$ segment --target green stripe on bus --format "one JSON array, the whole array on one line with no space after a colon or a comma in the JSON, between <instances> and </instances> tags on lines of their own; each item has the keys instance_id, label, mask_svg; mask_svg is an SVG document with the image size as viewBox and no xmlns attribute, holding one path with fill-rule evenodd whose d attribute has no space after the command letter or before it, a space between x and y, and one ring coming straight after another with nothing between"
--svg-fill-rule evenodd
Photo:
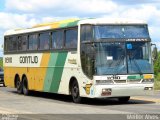
<instances>
[{"instance_id":1,"label":"green stripe on bus","mask_svg":"<svg viewBox=\"0 0 160 120\"><path fill-rule=\"evenodd\" d=\"M56 67L53 73L52 84L51 82L50 91L51 92L57 93L59 88L60 83L62 76L63 71L65 62L67 57L67 52L62 52L58 53L58 54L55 67Z\"/></svg>"},{"instance_id":2,"label":"green stripe on bus","mask_svg":"<svg viewBox=\"0 0 160 120\"><path fill-rule=\"evenodd\" d=\"M132 79L130 80L138 79L142 79L143 77L144 76L136 75L130 75L132 76L128 76L127 79Z\"/></svg>"},{"instance_id":3,"label":"green stripe on bus","mask_svg":"<svg viewBox=\"0 0 160 120\"><path fill-rule=\"evenodd\" d=\"M52 92L57 93L58 91L61 79L63 70L67 55L67 52L61 52L59 53L51 53L50 58L48 65L48 67L46 73L44 84L44 87L43 88L45 92Z\"/></svg>"},{"instance_id":4,"label":"green stripe on bus","mask_svg":"<svg viewBox=\"0 0 160 120\"><path fill-rule=\"evenodd\" d=\"M51 53L50 58L48 65L48 67L46 73L44 84L44 88L43 88L45 92L49 92L52 81L53 75L55 69L54 68L56 64L58 53Z\"/></svg>"},{"instance_id":5,"label":"green stripe on bus","mask_svg":"<svg viewBox=\"0 0 160 120\"><path fill-rule=\"evenodd\" d=\"M77 26L79 20L76 21L67 23L61 23L59 26L60 28L69 27Z\"/></svg>"}]
</instances>

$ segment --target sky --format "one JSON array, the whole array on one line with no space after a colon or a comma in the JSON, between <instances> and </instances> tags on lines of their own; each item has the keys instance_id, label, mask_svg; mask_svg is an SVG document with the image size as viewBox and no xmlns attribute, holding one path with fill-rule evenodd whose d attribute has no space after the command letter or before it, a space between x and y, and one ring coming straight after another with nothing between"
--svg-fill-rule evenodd
<instances>
[{"instance_id":1,"label":"sky","mask_svg":"<svg viewBox=\"0 0 160 120\"><path fill-rule=\"evenodd\" d=\"M101 17L110 18L121 18L138 19L146 21L148 23L150 36L151 36L152 42L156 44L159 50L160 50L160 0L0 0L0 55L1 57L3 55L3 51L1 47L2 45L3 47L3 40L4 40L3 36L4 32L10 29L25 28L27 28L39 23L49 22L66 19L73 18L97 18Z\"/></svg>"}]
</instances>

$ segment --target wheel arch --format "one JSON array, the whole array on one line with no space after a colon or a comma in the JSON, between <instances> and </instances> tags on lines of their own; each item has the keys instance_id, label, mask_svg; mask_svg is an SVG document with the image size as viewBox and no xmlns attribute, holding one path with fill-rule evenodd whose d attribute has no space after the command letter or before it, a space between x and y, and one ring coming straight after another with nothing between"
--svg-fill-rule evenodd
<instances>
[{"instance_id":1,"label":"wheel arch","mask_svg":"<svg viewBox=\"0 0 160 120\"><path fill-rule=\"evenodd\" d=\"M71 87L74 81L77 81L78 84L77 78L74 76L73 75L70 79L69 84L69 94L71 94ZM79 84L78 85L79 87Z\"/></svg>"},{"instance_id":2,"label":"wheel arch","mask_svg":"<svg viewBox=\"0 0 160 120\"><path fill-rule=\"evenodd\" d=\"M17 85L16 82L17 84L17 79L18 77L20 81L20 77L18 73L15 75L14 82L14 86L16 89Z\"/></svg>"},{"instance_id":3,"label":"wheel arch","mask_svg":"<svg viewBox=\"0 0 160 120\"><path fill-rule=\"evenodd\" d=\"M21 79L23 82L24 77L28 78L27 77L26 74L23 74ZM27 80L27 82L28 82L28 81Z\"/></svg>"}]
</instances>

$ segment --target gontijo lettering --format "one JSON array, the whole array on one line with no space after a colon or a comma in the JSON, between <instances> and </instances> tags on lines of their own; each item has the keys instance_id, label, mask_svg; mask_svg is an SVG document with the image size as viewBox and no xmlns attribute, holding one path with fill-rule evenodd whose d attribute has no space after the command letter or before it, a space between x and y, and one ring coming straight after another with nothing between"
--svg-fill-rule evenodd
<instances>
[{"instance_id":1,"label":"gontijo lettering","mask_svg":"<svg viewBox=\"0 0 160 120\"><path fill-rule=\"evenodd\" d=\"M36 56L20 56L19 61L21 63L27 63L31 64L38 63L38 57Z\"/></svg>"}]
</instances>

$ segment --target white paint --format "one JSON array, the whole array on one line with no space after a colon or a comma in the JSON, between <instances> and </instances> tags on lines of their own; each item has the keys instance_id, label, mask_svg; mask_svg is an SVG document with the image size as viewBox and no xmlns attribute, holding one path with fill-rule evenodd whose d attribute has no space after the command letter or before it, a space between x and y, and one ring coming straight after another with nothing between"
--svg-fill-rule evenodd
<instances>
[{"instance_id":1,"label":"white paint","mask_svg":"<svg viewBox=\"0 0 160 120\"><path fill-rule=\"evenodd\" d=\"M106 18L97 18L95 19L86 19L79 21L78 25L79 24L148 24L144 21L135 19L131 19L119 18L110 18L112 19Z\"/></svg>"},{"instance_id":2,"label":"white paint","mask_svg":"<svg viewBox=\"0 0 160 120\"><path fill-rule=\"evenodd\" d=\"M42 57L42 53L33 53L31 54L19 54L13 55L15 54L9 55L5 55L3 59L4 68L5 67L40 67L40 65ZM32 58L32 62L33 60L34 56L37 56L38 58L38 62L36 63L31 63L31 62L29 63L20 63L20 57L23 56L31 56ZM7 58L11 58L12 59L12 63L9 62L8 64L6 60Z\"/></svg>"}]
</instances>

